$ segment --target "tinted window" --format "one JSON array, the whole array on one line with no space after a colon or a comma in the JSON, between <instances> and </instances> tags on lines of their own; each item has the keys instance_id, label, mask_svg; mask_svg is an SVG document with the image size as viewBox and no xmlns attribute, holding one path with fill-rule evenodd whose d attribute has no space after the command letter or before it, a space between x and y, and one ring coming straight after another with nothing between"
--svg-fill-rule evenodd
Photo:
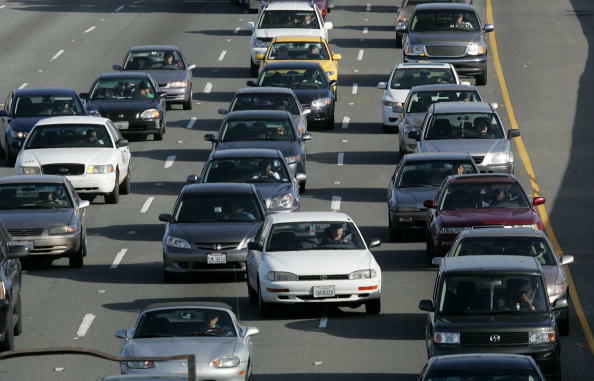
<instances>
[{"instance_id":1,"label":"tinted window","mask_svg":"<svg viewBox=\"0 0 594 381\"><path fill-rule=\"evenodd\" d=\"M447 369L431 370L426 377L427 381L512 381L536 381L540 380L539 376L534 370L520 369L506 369L488 368L478 369L473 367L472 369Z\"/></svg>"},{"instance_id":2,"label":"tinted window","mask_svg":"<svg viewBox=\"0 0 594 381\"><path fill-rule=\"evenodd\" d=\"M227 312L219 310L195 308L181 308L177 309L170 309L151 311L144 314L139 322L135 331L134 338L177 337L214 336L233 337L237 336L235 328L232 319Z\"/></svg>"},{"instance_id":3,"label":"tinted window","mask_svg":"<svg viewBox=\"0 0 594 381\"><path fill-rule=\"evenodd\" d=\"M294 97L290 94L276 93L251 93L249 94L239 94L232 100L230 111L247 110L276 110L287 111L293 114L298 115L300 112Z\"/></svg>"},{"instance_id":4,"label":"tinted window","mask_svg":"<svg viewBox=\"0 0 594 381\"><path fill-rule=\"evenodd\" d=\"M277 70L268 70L262 73L259 79L259 86L284 87L294 89L320 89L328 87L328 82L324 74L321 69L281 69Z\"/></svg>"},{"instance_id":5,"label":"tinted window","mask_svg":"<svg viewBox=\"0 0 594 381\"><path fill-rule=\"evenodd\" d=\"M84 115L84 111L82 106L77 97L66 95L68 96L21 96L16 99L14 113L15 117L27 117L48 116L71 115Z\"/></svg>"},{"instance_id":6,"label":"tinted window","mask_svg":"<svg viewBox=\"0 0 594 381\"><path fill-rule=\"evenodd\" d=\"M29 183L25 184L0 184L0 209L4 210L9 209L44 209L67 208L72 208L72 202L66 189L63 184L41 183Z\"/></svg>"},{"instance_id":7,"label":"tinted window","mask_svg":"<svg viewBox=\"0 0 594 381\"><path fill-rule=\"evenodd\" d=\"M452 10L425 10L415 12L411 21L410 27L410 31L421 32L450 31L469 32L475 32L480 30L480 26L478 20L474 11Z\"/></svg>"},{"instance_id":8,"label":"tinted window","mask_svg":"<svg viewBox=\"0 0 594 381\"><path fill-rule=\"evenodd\" d=\"M267 157L261 158L252 157L248 158L221 159L210 161L206 170L203 181L206 183L219 182L236 182L259 183L287 183L291 181L287 170L282 160L278 158Z\"/></svg>"},{"instance_id":9,"label":"tinted window","mask_svg":"<svg viewBox=\"0 0 594 381\"><path fill-rule=\"evenodd\" d=\"M470 160L433 160L431 161L408 161L402 170L398 185L399 188L408 187L439 186L446 177L452 175L477 173Z\"/></svg>"},{"instance_id":10,"label":"tinted window","mask_svg":"<svg viewBox=\"0 0 594 381\"><path fill-rule=\"evenodd\" d=\"M262 220L262 212L259 204L256 198L253 194L215 194L193 193L187 193L183 195L174 212L174 221L178 223L199 223L222 222L249 222Z\"/></svg>"},{"instance_id":11,"label":"tinted window","mask_svg":"<svg viewBox=\"0 0 594 381\"><path fill-rule=\"evenodd\" d=\"M434 103L462 101L475 102L481 101L479 94L475 91L425 91L421 92L415 92L410 95L406 108L406 112L413 113L426 113L429 106Z\"/></svg>"},{"instance_id":12,"label":"tinted window","mask_svg":"<svg viewBox=\"0 0 594 381\"><path fill-rule=\"evenodd\" d=\"M528 256L537 258L542 265L557 265L552 249L544 238L504 236L506 237L471 237L462 239L458 244L453 251L453 256L482 255L511 255Z\"/></svg>"},{"instance_id":13,"label":"tinted window","mask_svg":"<svg viewBox=\"0 0 594 381\"><path fill-rule=\"evenodd\" d=\"M458 113L454 114L434 114L432 119L429 123L426 134L425 139L429 140L452 139L504 139L504 133L497 117L492 113Z\"/></svg>"},{"instance_id":14,"label":"tinted window","mask_svg":"<svg viewBox=\"0 0 594 381\"><path fill-rule=\"evenodd\" d=\"M285 141L294 141L294 136L289 120L280 120L232 120L227 122L222 129L221 137L221 141L255 141L262 140Z\"/></svg>"},{"instance_id":15,"label":"tinted window","mask_svg":"<svg viewBox=\"0 0 594 381\"><path fill-rule=\"evenodd\" d=\"M323 250L365 249L362 238L352 223L334 222L303 222L299 223L285 223L273 225L268 241L266 251L270 252L277 251Z\"/></svg>"},{"instance_id":16,"label":"tinted window","mask_svg":"<svg viewBox=\"0 0 594 381\"><path fill-rule=\"evenodd\" d=\"M440 207L441 210L450 210L470 208L472 209L481 208L529 208L530 206L525 194L519 184L512 182L504 183L452 183L447 187L441 200Z\"/></svg>"},{"instance_id":17,"label":"tinted window","mask_svg":"<svg viewBox=\"0 0 594 381\"><path fill-rule=\"evenodd\" d=\"M185 66L179 52L175 51L157 50L151 51L139 51L131 52L127 58L125 66L125 70L185 70Z\"/></svg>"},{"instance_id":18,"label":"tinted window","mask_svg":"<svg viewBox=\"0 0 594 381\"><path fill-rule=\"evenodd\" d=\"M155 98L155 91L150 81L146 78L131 78L127 79L121 78L116 79L101 79L96 82L90 94L90 99L97 100L105 99L110 100L133 99L151 99Z\"/></svg>"},{"instance_id":19,"label":"tinted window","mask_svg":"<svg viewBox=\"0 0 594 381\"><path fill-rule=\"evenodd\" d=\"M35 127L26 143L25 149L56 148L95 147L96 148L112 148L113 144L111 139L105 126L101 125L46 125Z\"/></svg>"},{"instance_id":20,"label":"tinted window","mask_svg":"<svg viewBox=\"0 0 594 381\"><path fill-rule=\"evenodd\" d=\"M320 42L281 42L273 44L266 59L271 60L328 60L330 57L325 45Z\"/></svg>"},{"instance_id":21,"label":"tinted window","mask_svg":"<svg viewBox=\"0 0 594 381\"><path fill-rule=\"evenodd\" d=\"M410 89L415 86L434 84L456 84L456 79L451 69L442 69L436 68L432 69L410 68L404 68L395 70L390 86L393 89Z\"/></svg>"},{"instance_id":22,"label":"tinted window","mask_svg":"<svg viewBox=\"0 0 594 381\"><path fill-rule=\"evenodd\" d=\"M263 16L260 23L259 28L265 29L268 28L289 28L312 29L320 28L314 11L268 11L264 12Z\"/></svg>"}]
</instances>

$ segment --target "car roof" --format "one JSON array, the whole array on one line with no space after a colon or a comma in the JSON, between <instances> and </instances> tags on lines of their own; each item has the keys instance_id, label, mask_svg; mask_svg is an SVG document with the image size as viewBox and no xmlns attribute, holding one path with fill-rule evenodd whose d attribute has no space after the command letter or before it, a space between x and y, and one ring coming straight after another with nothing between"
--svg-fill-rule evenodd
<instances>
[{"instance_id":1,"label":"car roof","mask_svg":"<svg viewBox=\"0 0 594 381\"><path fill-rule=\"evenodd\" d=\"M273 93L292 94L294 93L292 89L279 87L273 87L268 86L264 87L249 87L238 89L235 94L239 94L260 93Z\"/></svg>"},{"instance_id":2,"label":"car roof","mask_svg":"<svg viewBox=\"0 0 594 381\"><path fill-rule=\"evenodd\" d=\"M135 46L131 48L130 49L131 52L136 51L157 50L169 50L173 51L174 50L178 50L179 52L179 47L172 45L138 45L140 46Z\"/></svg>"},{"instance_id":3,"label":"car roof","mask_svg":"<svg viewBox=\"0 0 594 381\"><path fill-rule=\"evenodd\" d=\"M421 68L419 69L425 68L429 69L436 68L452 68L451 64L447 63L441 63L421 62L418 62L414 63L399 63L395 65L396 70L397 69L416 68Z\"/></svg>"},{"instance_id":4,"label":"car roof","mask_svg":"<svg viewBox=\"0 0 594 381\"><path fill-rule=\"evenodd\" d=\"M51 175L14 175L0 178L0 184L12 184L41 183L58 183L62 184L65 182L65 178L63 176Z\"/></svg>"},{"instance_id":5,"label":"car roof","mask_svg":"<svg viewBox=\"0 0 594 381\"><path fill-rule=\"evenodd\" d=\"M117 79L124 78L122 79L129 78L145 78L149 77L149 74L145 72L137 71L125 71L123 72L107 73L103 73L98 76L98 78L103 79Z\"/></svg>"},{"instance_id":6,"label":"car roof","mask_svg":"<svg viewBox=\"0 0 594 381\"><path fill-rule=\"evenodd\" d=\"M182 193L223 193L248 194L254 193L255 189L254 185L250 183L224 183L203 183L191 184L187 185L183 188Z\"/></svg>"},{"instance_id":7,"label":"car roof","mask_svg":"<svg viewBox=\"0 0 594 381\"><path fill-rule=\"evenodd\" d=\"M459 233L458 237L459 239L469 237L511 237L509 236L518 237L533 237L546 238L546 234L542 231L538 229L524 228L475 228L477 229L465 230Z\"/></svg>"},{"instance_id":8,"label":"car roof","mask_svg":"<svg viewBox=\"0 0 594 381\"><path fill-rule=\"evenodd\" d=\"M288 112L283 110L242 110L230 112L225 116L225 120L234 120L250 118L276 119L290 119L292 115Z\"/></svg>"},{"instance_id":9,"label":"car roof","mask_svg":"<svg viewBox=\"0 0 594 381\"><path fill-rule=\"evenodd\" d=\"M430 153L416 153L408 154L404 156L407 162L412 161L437 160L462 160L471 158L470 154L461 152L432 152Z\"/></svg>"},{"instance_id":10,"label":"car roof","mask_svg":"<svg viewBox=\"0 0 594 381\"><path fill-rule=\"evenodd\" d=\"M78 94L74 89L68 88L46 87L48 88L26 88L14 90L14 94L17 96L35 96L66 95L76 95Z\"/></svg>"},{"instance_id":11,"label":"car roof","mask_svg":"<svg viewBox=\"0 0 594 381\"><path fill-rule=\"evenodd\" d=\"M527 256L497 255L480 255L476 256L467 256L445 257L442 262L441 271L450 273L449 272L500 271L512 271L541 272L540 264L536 258Z\"/></svg>"},{"instance_id":12,"label":"car roof","mask_svg":"<svg viewBox=\"0 0 594 381\"><path fill-rule=\"evenodd\" d=\"M281 61L277 62L269 62L263 67L262 71L270 70L270 69L274 70L291 69L304 69L317 68L322 69L322 65L318 62L308 61Z\"/></svg>"},{"instance_id":13,"label":"car roof","mask_svg":"<svg viewBox=\"0 0 594 381\"><path fill-rule=\"evenodd\" d=\"M482 353L480 354L459 354L438 356L431 359L431 370L466 369L481 369L485 368L496 369L532 369L533 367L530 357L525 355L511 354Z\"/></svg>"},{"instance_id":14,"label":"car roof","mask_svg":"<svg viewBox=\"0 0 594 381\"><path fill-rule=\"evenodd\" d=\"M322 42L325 40L321 37L317 36L278 36L280 37L275 37L272 42Z\"/></svg>"},{"instance_id":15,"label":"car roof","mask_svg":"<svg viewBox=\"0 0 594 381\"><path fill-rule=\"evenodd\" d=\"M428 91L479 91L476 87L472 85L458 84L430 84L428 85L421 85L412 87L410 91L411 93L415 92Z\"/></svg>"},{"instance_id":16,"label":"car roof","mask_svg":"<svg viewBox=\"0 0 594 381\"><path fill-rule=\"evenodd\" d=\"M268 216L269 220L274 224L279 223L302 222L327 221L336 222L353 222L350 216L344 213L336 212L332 212L321 211L317 212L309 212L287 213L276 213Z\"/></svg>"},{"instance_id":17,"label":"car roof","mask_svg":"<svg viewBox=\"0 0 594 381\"><path fill-rule=\"evenodd\" d=\"M266 4L265 10L312 10L314 5L309 1L272 1Z\"/></svg>"},{"instance_id":18,"label":"car roof","mask_svg":"<svg viewBox=\"0 0 594 381\"><path fill-rule=\"evenodd\" d=\"M426 3L417 5L415 11L426 10L474 10L473 6L468 4L460 3Z\"/></svg>"},{"instance_id":19,"label":"car roof","mask_svg":"<svg viewBox=\"0 0 594 381\"><path fill-rule=\"evenodd\" d=\"M236 158L255 157L272 157L277 158L281 156L278 150L270 149L249 148L232 149L218 150L213 153L212 159Z\"/></svg>"},{"instance_id":20,"label":"car roof","mask_svg":"<svg viewBox=\"0 0 594 381\"><path fill-rule=\"evenodd\" d=\"M444 102L434 103L429 107L433 107L433 113L463 113L476 112L493 113L494 111L489 103L485 102L465 102Z\"/></svg>"},{"instance_id":21,"label":"car roof","mask_svg":"<svg viewBox=\"0 0 594 381\"><path fill-rule=\"evenodd\" d=\"M86 116L61 116L45 118L40 120L36 123L36 126L46 125L65 124L84 124L101 125L105 125L109 119L101 117L90 116Z\"/></svg>"},{"instance_id":22,"label":"car roof","mask_svg":"<svg viewBox=\"0 0 594 381\"><path fill-rule=\"evenodd\" d=\"M498 173L480 173L478 174L472 174L458 175L450 176L448 182L453 183L453 182L457 183L468 182L474 183L497 182L513 182L517 183L518 181L514 176L510 174Z\"/></svg>"},{"instance_id":23,"label":"car roof","mask_svg":"<svg viewBox=\"0 0 594 381\"><path fill-rule=\"evenodd\" d=\"M221 302L195 301L197 302L171 302L157 303L151 304L145 307L141 310L141 314L142 313L149 310L163 309L174 308L188 308L192 307L199 308L214 308L232 310L231 306L225 303Z\"/></svg>"}]
</instances>

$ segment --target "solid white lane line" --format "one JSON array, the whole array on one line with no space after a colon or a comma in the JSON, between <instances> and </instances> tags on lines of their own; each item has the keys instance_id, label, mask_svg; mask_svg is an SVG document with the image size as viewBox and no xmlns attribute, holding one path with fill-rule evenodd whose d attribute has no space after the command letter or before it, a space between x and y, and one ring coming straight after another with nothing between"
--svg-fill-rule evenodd
<instances>
[{"instance_id":1,"label":"solid white lane line","mask_svg":"<svg viewBox=\"0 0 594 381\"><path fill-rule=\"evenodd\" d=\"M26 83L23 83L20 87L19 85L18 89L22 89L26 87L28 84L29 83L24 82Z\"/></svg>"},{"instance_id":2,"label":"solid white lane line","mask_svg":"<svg viewBox=\"0 0 594 381\"><path fill-rule=\"evenodd\" d=\"M95 315L91 314L86 314L83 318L83 319L78 329L77 334L78 337L84 337L87 333L89 329L95 318Z\"/></svg>"},{"instance_id":3,"label":"solid white lane line","mask_svg":"<svg viewBox=\"0 0 594 381\"><path fill-rule=\"evenodd\" d=\"M219 56L218 59L219 62L221 62L224 58L227 52L226 50L223 50Z\"/></svg>"},{"instance_id":4,"label":"solid white lane line","mask_svg":"<svg viewBox=\"0 0 594 381\"><path fill-rule=\"evenodd\" d=\"M342 128L345 129L349 127L349 125L351 118L347 116L344 116L343 119L342 124Z\"/></svg>"},{"instance_id":5,"label":"solid white lane line","mask_svg":"<svg viewBox=\"0 0 594 381\"><path fill-rule=\"evenodd\" d=\"M89 28L82 33L89 33L93 31L96 27L97 26L93 26Z\"/></svg>"},{"instance_id":6,"label":"solid white lane line","mask_svg":"<svg viewBox=\"0 0 594 381\"><path fill-rule=\"evenodd\" d=\"M364 27L363 30L363 34L367 34L369 29L367 28L369 27Z\"/></svg>"},{"instance_id":7,"label":"solid white lane line","mask_svg":"<svg viewBox=\"0 0 594 381\"><path fill-rule=\"evenodd\" d=\"M344 160L344 154L345 153L342 152L338 153L337 165L339 166L343 166Z\"/></svg>"},{"instance_id":8,"label":"solid white lane line","mask_svg":"<svg viewBox=\"0 0 594 381\"><path fill-rule=\"evenodd\" d=\"M330 209L333 210L340 210L341 198L341 196L332 196L332 199Z\"/></svg>"},{"instance_id":9,"label":"solid white lane line","mask_svg":"<svg viewBox=\"0 0 594 381\"><path fill-rule=\"evenodd\" d=\"M175 161L176 157L176 155L171 155L167 157L164 166L164 168L171 168L173 165Z\"/></svg>"},{"instance_id":10,"label":"solid white lane line","mask_svg":"<svg viewBox=\"0 0 594 381\"><path fill-rule=\"evenodd\" d=\"M357 61L362 61L364 52L364 49L360 49L358 52L357 59Z\"/></svg>"},{"instance_id":11,"label":"solid white lane line","mask_svg":"<svg viewBox=\"0 0 594 381\"><path fill-rule=\"evenodd\" d=\"M325 328L327 327L328 319L327 317L323 317L320 319L319 328Z\"/></svg>"},{"instance_id":12,"label":"solid white lane line","mask_svg":"<svg viewBox=\"0 0 594 381\"><path fill-rule=\"evenodd\" d=\"M191 117L191 118L188 122L187 126L185 127L188 129L192 129L197 120L197 117Z\"/></svg>"},{"instance_id":13,"label":"solid white lane line","mask_svg":"<svg viewBox=\"0 0 594 381\"><path fill-rule=\"evenodd\" d=\"M146 201L144 203L140 211L140 213L146 213L150 207L151 204L154 199L154 197L150 196L152 197L148 197Z\"/></svg>"},{"instance_id":14,"label":"solid white lane line","mask_svg":"<svg viewBox=\"0 0 594 381\"><path fill-rule=\"evenodd\" d=\"M64 49L60 50L53 56L52 56L51 60L56 60L63 52L64 54L64 50L62 50Z\"/></svg>"},{"instance_id":15,"label":"solid white lane line","mask_svg":"<svg viewBox=\"0 0 594 381\"><path fill-rule=\"evenodd\" d=\"M124 248L117 253L111 266L110 267L111 269L115 269L118 267L126 253L127 253L128 248Z\"/></svg>"},{"instance_id":16,"label":"solid white lane line","mask_svg":"<svg viewBox=\"0 0 594 381\"><path fill-rule=\"evenodd\" d=\"M369 3L367 4L366 5L366 10L368 13L371 9L371 4Z\"/></svg>"},{"instance_id":17,"label":"solid white lane line","mask_svg":"<svg viewBox=\"0 0 594 381\"><path fill-rule=\"evenodd\" d=\"M203 92L206 93L210 93L212 89L213 86L211 82L207 82L207 84L206 84Z\"/></svg>"},{"instance_id":18,"label":"solid white lane line","mask_svg":"<svg viewBox=\"0 0 594 381\"><path fill-rule=\"evenodd\" d=\"M119 7L114 10L114 12L117 12L121 11L124 7L124 5L120 5Z\"/></svg>"},{"instance_id":19,"label":"solid white lane line","mask_svg":"<svg viewBox=\"0 0 594 381\"><path fill-rule=\"evenodd\" d=\"M234 34L236 34L240 31L240 27L236 27L233 31Z\"/></svg>"},{"instance_id":20,"label":"solid white lane line","mask_svg":"<svg viewBox=\"0 0 594 381\"><path fill-rule=\"evenodd\" d=\"M358 88L358 83L353 83L352 88L352 93L353 95L357 94Z\"/></svg>"}]
</instances>

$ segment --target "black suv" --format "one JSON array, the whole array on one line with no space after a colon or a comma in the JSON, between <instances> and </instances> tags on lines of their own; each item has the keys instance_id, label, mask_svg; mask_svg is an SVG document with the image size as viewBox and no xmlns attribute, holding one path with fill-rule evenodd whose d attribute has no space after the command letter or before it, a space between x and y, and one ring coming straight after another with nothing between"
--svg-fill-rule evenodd
<instances>
[{"instance_id":1,"label":"black suv","mask_svg":"<svg viewBox=\"0 0 594 381\"><path fill-rule=\"evenodd\" d=\"M487 81L487 46L484 34L494 30L493 25L489 24L482 25L478 14L471 5L455 3L448 4L442 3L422 4L416 7L408 23L402 23L396 26L397 32L407 33L406 41L403 50L404 62L444 62L453 64L460 75L475 76L477 85L485 85Z\"/></svg>"},{"instance_id":2,"label":"black suv","mask_svg":"<svg viewBox=\"0 0 594 381\"><path fill-rule=\"evenodd\" d=\"M12 241L11 237L3 223L0 220L0 351L14 350L14 336L19 335L22 331L21 288L21 265L19 259L25 257L28 252L26 246L16 245L11 245Z\"/></svg>"},{"instance_id":3,"label":"black suv","mask_svg":"<svg viewBox=\"0 0 594 381\"><path fill-rule=\"evenodd\" d=\"M541 267L536 258L515 256L468 256L445 258L440 266L434 290L433 300L422 300L419 305L420 309L429 312L426 329L426 338L428 357L451 354L474 353L498 353L530 355L548 379L560 379L560 346L554 309L567 307L567 298L557 299L552 307L549 303L546 285Z\"/></svg>"}]
</instances>

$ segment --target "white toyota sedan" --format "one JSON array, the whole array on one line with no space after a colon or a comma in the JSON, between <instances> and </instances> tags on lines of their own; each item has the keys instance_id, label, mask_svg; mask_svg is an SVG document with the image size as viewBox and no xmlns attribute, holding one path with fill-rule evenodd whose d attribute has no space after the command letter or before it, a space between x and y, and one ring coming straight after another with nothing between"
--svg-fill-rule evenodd
<instances>
[{"instance_id":1,"label":"white toyota sedan","mask_svg":"<svg viewBox=\"0 0 594 381\"><path fill-rule=\"evenodd\" d=\"M367 314L378 314L381 309L381 269L369 249L381 245L380 239L375 239L366 243L354 221L347 214L332 212L302 212L286 214L272 214L267 217L260 232L253 241L248 244L247 267L247 283L250 300L253 304L258 304L261 316L272 316L276 305L304 303L329 303L353 307L357 307L364 303Z\"/></svg>"},{"instance_id":2,"label":"white toyota sedan","mask_svg":"<svg viewBox=\"0 0 594 381\"><path fill-rule=\"evenodd\" d=\"M66 116L41 119L33 128L27 138L16 160L15 168L18 175L28 175L41 174L66 176L71 182L78 193L97 194L105 195L105 203L116 204L119 200L119 194L126 194L130 192L130 152L127 141L122 136L111 120L92 116Z\"/></svg>"}]
</instances>

